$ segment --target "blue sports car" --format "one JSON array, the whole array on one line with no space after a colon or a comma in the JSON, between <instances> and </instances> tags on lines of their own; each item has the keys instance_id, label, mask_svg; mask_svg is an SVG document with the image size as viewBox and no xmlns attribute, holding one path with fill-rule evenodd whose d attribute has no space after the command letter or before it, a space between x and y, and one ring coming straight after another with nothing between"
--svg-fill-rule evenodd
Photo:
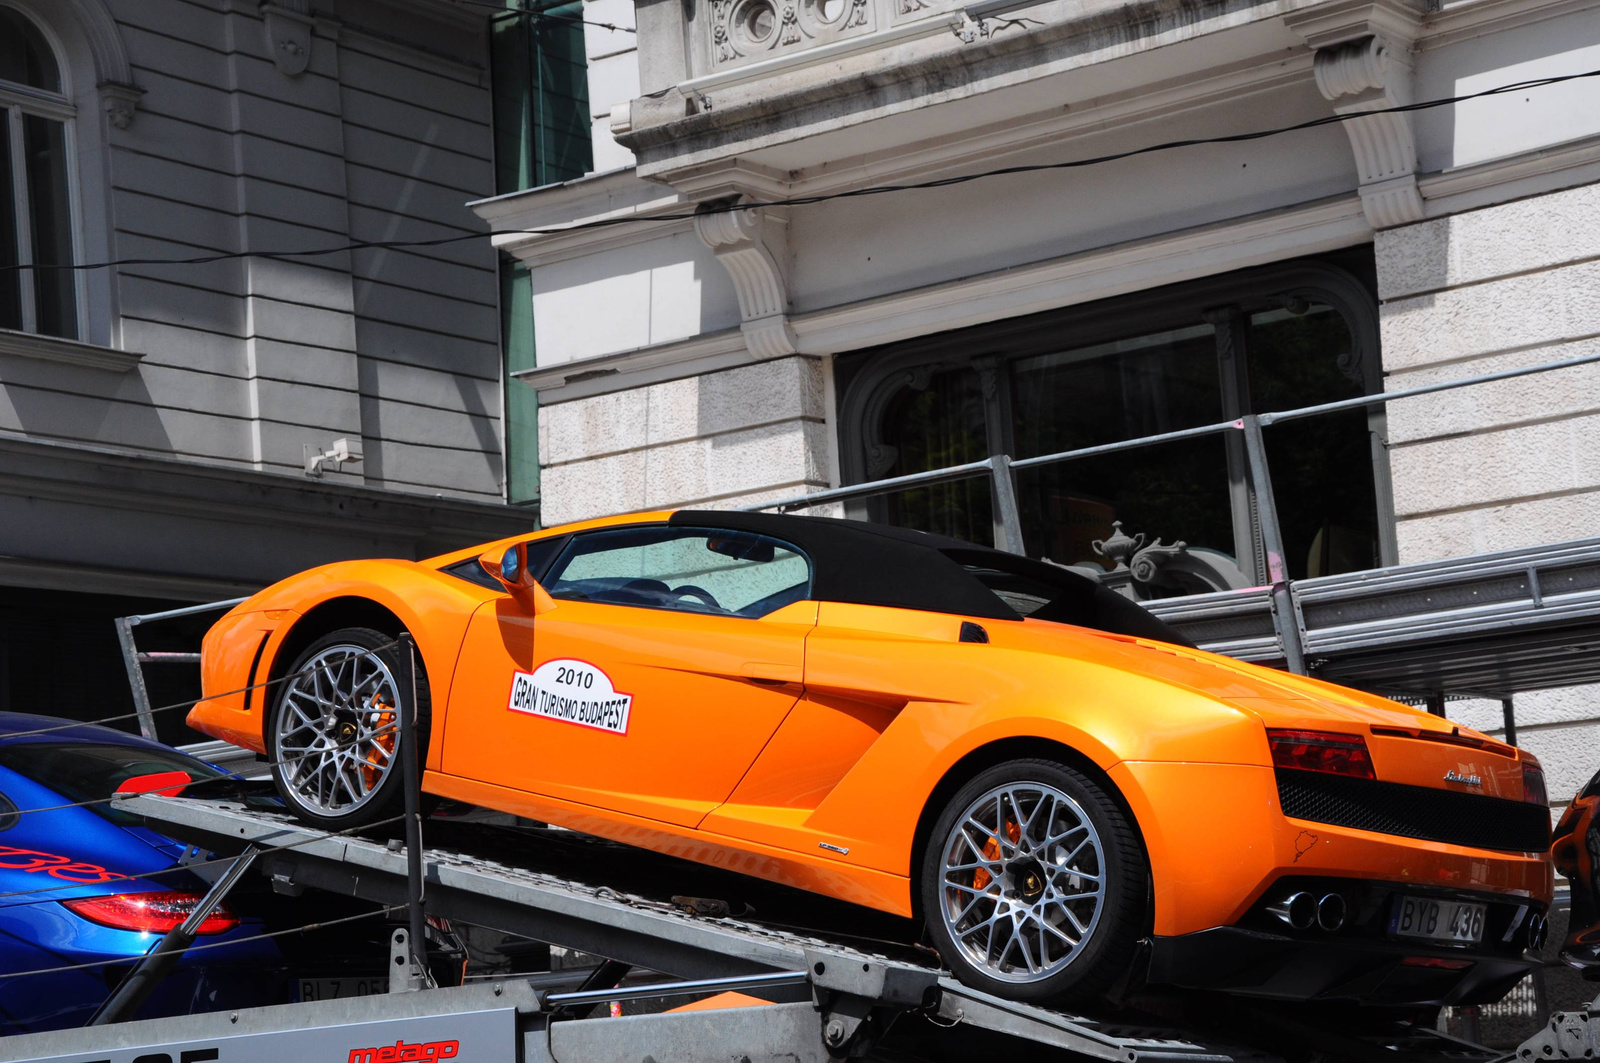
<instances>
[{"instance_id":1,"label":"blue sports car","mask_svg":"<svg viewBox=\"0 0 1600 1063\"><path fill-rule=\"evenodd\" d=\"M223 776L217 769L169 747L122 732L92 725L64 726L57 718L0 712L0 1034L30 1032L83 1025L144 954L191 911L208 886L200 872L178 869L184 847L104 802L76 808L59 806L103 800L120 789L171 791L187 782ZM192 949L143 1005L137 1017L146 1018L270 1004L281 1000L285 975L279 951L258 920L241 918L224 905L207 918Z\"/></svg>"}]
</instances>

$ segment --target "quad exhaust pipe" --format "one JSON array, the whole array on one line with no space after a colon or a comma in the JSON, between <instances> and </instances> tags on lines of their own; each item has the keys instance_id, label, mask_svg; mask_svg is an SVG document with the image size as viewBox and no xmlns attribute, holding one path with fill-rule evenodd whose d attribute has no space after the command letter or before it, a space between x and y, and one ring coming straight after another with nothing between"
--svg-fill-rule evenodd
<instances>
[{"instance_id":1,"label":"quad exhaust pipe","mask_svg":"<svg viewBox=\"0 0 1600 1063\"><path fill-rule=\"evenodd\" d=\"M1546 941L1548 930L1548 919L1542 915L1535 914L1530 919L1527 930L1528 948L1533 951L1540 951Z\"/></svg>"},{"instance_id":2,"label":"quad exhaust pipe","mask_svg":"<svg viewBox=\"0 0 1600 1063\"><path fill-rule=\"evenodd\" d=\"M1332 933L1342 929L1346 918L1347 907L1344 897L1338 893L1330 893L1323 896L1318 902L1316 920L1319 927L1326 932Z\"/></svg>"},{"instance_id":3,"label":"quad exhaust pipe","mask_svg":"<svg viewBox=\"0 0 1600 1063\"><path fill-rule=\"evenodd\" d=\"M1346 920L1347 906L1343 896L1337 893L1328 893L1319 898L1308 892L1295 891L1269 906L1267 910L1295 930L1302 931L1310 930L1314 925L1329 933L1336 932L1342 928Z\"/></svg>"}]
</instances>

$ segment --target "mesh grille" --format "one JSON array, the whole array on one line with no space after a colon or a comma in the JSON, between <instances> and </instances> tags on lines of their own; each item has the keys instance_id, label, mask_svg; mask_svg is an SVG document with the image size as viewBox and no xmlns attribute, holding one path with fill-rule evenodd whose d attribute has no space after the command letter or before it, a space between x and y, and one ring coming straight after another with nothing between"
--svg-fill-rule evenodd
<instances>
[{"instance_id":1,"label":"mesh grille","mask_svg":"<svg viewBox=\"0 0 1600 1063\"><path fill-rule=\"evenodd\" d=\"M1277 769L1276 778L1283 813L1289 817L1417 839L1496 850L1530 852L1544 851L1550 844L1549 812L1543 805L1393 783L1337 776L1325 773Z\"/></svg>"}]
</instances>

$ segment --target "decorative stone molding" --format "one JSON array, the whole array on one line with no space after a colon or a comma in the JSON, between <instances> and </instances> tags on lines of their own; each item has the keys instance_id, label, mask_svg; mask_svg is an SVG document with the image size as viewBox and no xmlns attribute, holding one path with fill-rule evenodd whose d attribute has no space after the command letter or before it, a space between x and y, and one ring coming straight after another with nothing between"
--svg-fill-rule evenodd
<instances>
[{"instance_id":1,"label":"decorative stone molding","mask_svg":"<svg viewBox=\"0 0 1600 1063\"><path fill-rule=\"evenodd\" d=\"M132 121L139 102L145 91L131 84L111 82L101 82L97 87L105 111L109 121L116 129L127 129Z\"/></svg>"},{"instance_id":2,"label":"decorative stone molding","mask_svg":"<svg viewBox=\"0 0 1600 1063\"><path fill-rule=\"evenodd\" d=\"M1356 158L1364 211L1372 227L1382 229L1421 220L1425 212L1416 179L1417 155L1413 122L1410 113L1365 114L1413 103L1411 57L1422 19L1422 7L1413 0L1340 0L1287 15L1283 21L1315 51L1313 70L1318 89L1337 114L1353 116L1342 123Z\"/></svg>"},{"instance_id":3,"label":"decorative stone molding","mask_svg":"<svg viewBox=\"0 0 1600 1063\"><path fill-rule=\"evenodd\" d=\"M1359 172L1360 192L1367 216L1377 230L1421 220L1425 212L1416 181L1417 155L1411 115L1407 113L1384 113L1356 117L1342 123L1352 145ZM1374 35L1320 49L1315 56L1314 72L1318 88L1340 115L1355 115L1411 103L1411 69L1405 49L1380 36Z\"/></svg>"},{"instance_id":4,"label":"decorative stone molding","mask_svg":"<svg viewBox=\"0 0 1600 1063\"><path fill-rule=\"evenodd\" d=\"M4 329L0 329L0 355L9 355L115 372L127 372L138 366L142 358L142 353L124 351L74 340Z\"/></svg>"},{"instance_id":5,"label":"decorative stone molding","mask_svg":"<svg viewBox=\"0 0 1600 1063\"><path fill-rule=\"evenodd\" d=\"M877 24L875 5L871 0L706 0L708 38L698 42L703 61L698 67L703 71L719 70L872 32Z\"/></svg>"},{"instance_id":6,"label":"decorative stone molding","mask_svg":"<svg viewBox=\"0 0 1600 1063\"><path fill-rule=\"evenodd\" d=\"M280 73L292 77L303 74L310 62L313 33L316 21L309 12L308 0L262 0L261 9L269 52Z\"/></svg>"},{"instance_id":7,"label":"decorative stone molding","mask_svg":"<svg viewBox=\"0 0 1600 1063\"><path fill-rule=\"evenodd\" d=\"M786 253L786 223L763 209L750 209L699 213L693 223L698 238L711 249L732 278L741 311L741 328L750 352L758 357L767 358L797 353L795 336L788 319L789 306L786 274L782 263Z\"/></svg>"}]
</instances>

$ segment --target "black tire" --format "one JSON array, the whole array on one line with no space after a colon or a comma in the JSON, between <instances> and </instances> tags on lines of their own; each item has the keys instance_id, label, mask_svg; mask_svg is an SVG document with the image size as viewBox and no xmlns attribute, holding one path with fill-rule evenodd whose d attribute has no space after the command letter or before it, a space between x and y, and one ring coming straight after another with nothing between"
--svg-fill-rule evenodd
<instances>
[{"instance_id":1,"label":"black tire","mask_svg":"<svg viewBox=\"0 0 1600 1063\"><path fill-rule=\"evenodd\" d=\"M1101 783L1064 764L1041 758L1003 762L980 773L950 797L927 838L918 882L922 911L932 942L954 975L966 985L1004 998L1025 1001L1059 1000L1085 1002L1101 997L1130 966L1147 917L1147 860L1130 819ZM1079 817L1089 825L1099 844L1077 845L1090 834L1069 831L1053 846L1049 839ZM1092 917L1089 898L1081 896L1097 866L1102 886ZM986 834L966 818L976 805L979 819L996 818ZM1087 928L1074 946L1067 943L1082 919ZM998 838L1016 826L1016 834L1003 849ZM1001 916L1009 916L1015 940L1004 938L1006 922ZM972 871L954 870L946 881L947 860L956 869L973 863ZM1069 864L1060 863L1069 846L1078 847ZM1039 796L1028 812L1029 786ZM1018 797L1007 799L1002 790L1013 786ZM1044 841L1043 859L1033 845ZM965 841L955 833L965 823ZM1058 929L1039 926L1042 919Z\"/></svg>"},{"instance_id":2,"label":"black tire","mask_svg":"<svg viewBox=\"0 0 1600 1063\"><path fill-rule=\"evenodd\" d=\"M403 813L404 801L401 737L391 695L402 709L409 707L410 691L401 689L402 663L396 637L368 628L345 628L320 637L301 652L274 693L266 729L268 753L277 790L291 812L305 823L332 830L356 828ZM367 677L348 707L323 714L321 720L333 716L332 729L324 731L305 724L308 708L338 685L340 659L351 661L350 684L359 685ZM425 762L430 730L430 695L419 656L416 679L418 766ZM367 759L348 765L349 772L328 762L322 751L307 745L320 739L331 744L328 755L359 749ZM286 734L285 714L294 712L291 702L301 710L287 725L297 730ZM392 741L387 762L374 758ZM340 788L351 798L360 790L359 800L339 800ZM329 766L315 769L318 761ZM328 667L312 667L320 661Z\"/></svg>"}]
</instances>

